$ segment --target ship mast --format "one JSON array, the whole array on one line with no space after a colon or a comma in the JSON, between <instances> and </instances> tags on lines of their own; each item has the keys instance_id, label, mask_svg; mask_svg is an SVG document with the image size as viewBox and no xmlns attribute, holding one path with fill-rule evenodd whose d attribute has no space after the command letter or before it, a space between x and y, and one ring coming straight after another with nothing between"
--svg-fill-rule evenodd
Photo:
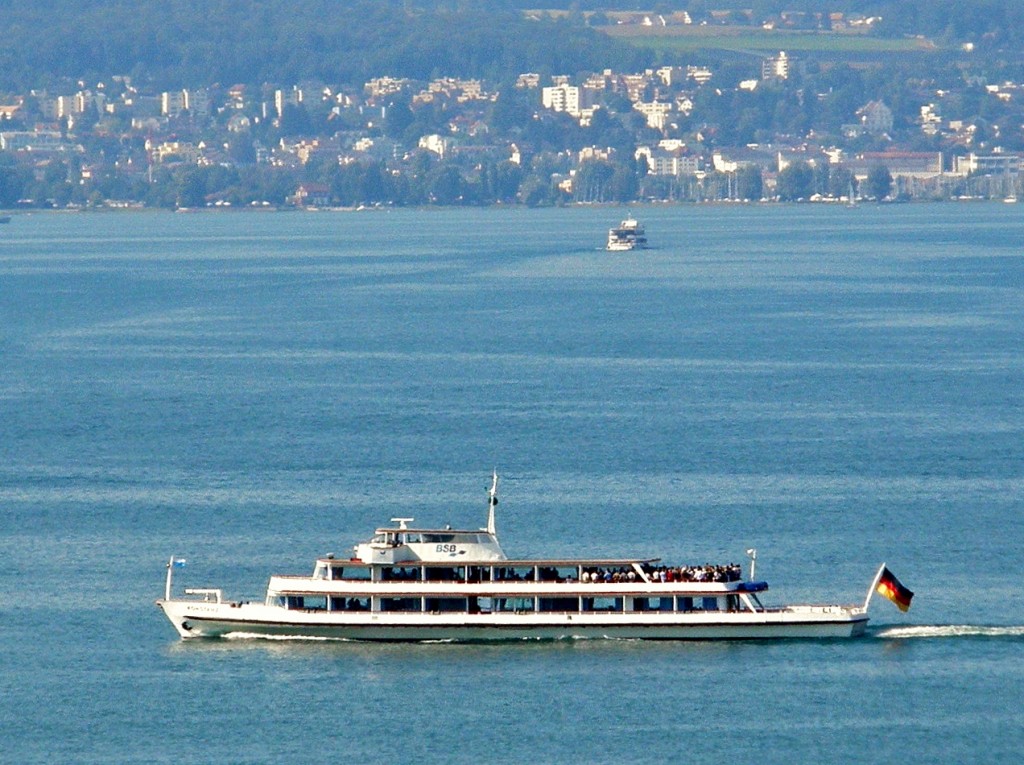
<instances>
[{"instance_id":1,"label":"ship mast","mask_svg":"<svg viewBox=\"0 0 1024 765\"><path fill-rule=\"evenodd\" d=\"M498 477L495 469L492 475L492 484L488 492L488 503L489 507L487 525L486 531L492 535L496 535L495 508L498 503L497 495Z\"/></svg>"}]
</instances>

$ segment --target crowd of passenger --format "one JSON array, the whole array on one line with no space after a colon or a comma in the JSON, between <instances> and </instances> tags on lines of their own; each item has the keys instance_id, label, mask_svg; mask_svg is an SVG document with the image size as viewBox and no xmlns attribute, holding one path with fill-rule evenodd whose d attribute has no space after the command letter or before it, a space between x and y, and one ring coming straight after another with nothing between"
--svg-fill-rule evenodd
<instances>
[{"instance_id":1,"label":"crowd of passenger","mask_svg":"<svg viewBox=\"0 0 1024 765\"><path fill-rule=\"evenodd\" d=\"M733 582L742 580L741 565L734 563L724 565L707 565L695 567L651 567L646 572L651 580L663 582Z\"/></svg>"},{"instance_id":2,"label":"crowd of passenger","mask_svg":"<svg viewBox=\"0 0 1024 765\"><path fill-rule=\"evenodd\" d=\"M742 580L741 565L734 563L725 565L681 566L677 567L645 565L640 566L649 582L733 582ZM613 583L643 581L635 569L631 567L608 568L596 567L582 569L579 581L583 583ZM575 578L560 576L556 568L538 568L539 581L547 581L570 582Z\"/></svg>"},{"instance_id":3,"label":"crowd of passenger","mask_svg":"<svg viewBox=\"0 0 1024 765\"><path fill-rule=\"evenodd\" d=\"M651 582L732 582L741 580L741 567L737 564L732 563L727 565L715 565L670 567L666 566L642 566L644 573ZM608 583L633 582L640 579L632 568L607 569L597 568L584 570L581 575L581 582L598 582Z\"/></svg>"}]
</instances>

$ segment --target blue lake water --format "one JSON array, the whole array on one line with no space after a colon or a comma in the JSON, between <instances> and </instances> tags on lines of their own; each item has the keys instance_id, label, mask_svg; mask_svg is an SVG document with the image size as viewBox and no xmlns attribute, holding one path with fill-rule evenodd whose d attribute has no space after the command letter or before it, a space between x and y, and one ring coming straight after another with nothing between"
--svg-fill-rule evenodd
<instances>
[{"instance_id":1,"label":"blue lake water","mask_svg":"<svg viewBox=\"0 0 1024 765\"><path fill-rule=\"evenodd\" d=\"M636 209L655 249L616 255L601 250L607 230L626 209L388 211L344 214L123 214L17 216L0 236L0 763L421 761L426 763L895 762L1018 763L1024 755L1024 620L1019 583L1024 547L1024 210L1010 204L869 207L653 207ZM592 641L481 646L242 641L182 643L155 607L170 554L189 559L178 586L221 586L231 598L260 599L270 573L306 573L317 554L341 553L396 515L427 523L483 524L490 471L502 475L498 523L505 550L516 556L658 556L677 563L740 562L753 546L772 602L859 602L883 560L917 595L907 615L876 598L868 637L852 641L662 644Z\"/></svg>"}]
</instances>

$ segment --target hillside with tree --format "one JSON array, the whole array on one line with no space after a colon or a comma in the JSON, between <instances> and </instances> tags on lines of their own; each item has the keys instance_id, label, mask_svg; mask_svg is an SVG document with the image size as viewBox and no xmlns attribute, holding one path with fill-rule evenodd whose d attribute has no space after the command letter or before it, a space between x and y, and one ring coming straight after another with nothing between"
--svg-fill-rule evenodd
<instances>
[{"instance_id":1,"label":"hillside with tree","mask_svg":"<svg viewBox=\"0 0 1024 765\"><path fill-rule=\"evenodd\" d=\"M531 19L502 3L418 3L389 0L300 0L35 0L31 4L2 0L0 4L0 91L21 91L77 80L92 82L114 75L130 76L135 82L160 88L234 83L293 82L314 79L336 84L360 83L379 74L428 80L439 73L502 80L521 71L574 72L605 67L636 68L649 65L649 54L565 19ZM74 19L74 24L54 24L55 18Z\"/></svg>"}]
</instances>

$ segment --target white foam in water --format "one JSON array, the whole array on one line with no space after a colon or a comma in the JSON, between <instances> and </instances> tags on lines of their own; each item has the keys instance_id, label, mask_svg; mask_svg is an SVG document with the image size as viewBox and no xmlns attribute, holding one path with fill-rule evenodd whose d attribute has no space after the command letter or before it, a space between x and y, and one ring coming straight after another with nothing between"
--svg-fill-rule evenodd
<instances>
[{"instance_id":1,"label":"white foam in water","mask_svg":"<svg viewBox=\"0 0 1024 765\"><path fill-rule=\"evenodd\" d=\"M223 639L234 640L260 640L275 641L298 642L356 642L346 638L341 638L322 636L282 635L273 635L257 633L241 632L233 632L224 634Z\"/></svg>"},{"instance_id":2,"label":"white foam in water","mask_svg":"<svg viewBox=\"0 0 1024 765\"><path fill-rule=\"evenodd\" d=\"M877 633L876 637L890 639L932 638L984 636L988 637L1024 637L1024 626L995 626L973 625L921 625L917 626L884 628Z\"/></svg>"}]
</instances>

